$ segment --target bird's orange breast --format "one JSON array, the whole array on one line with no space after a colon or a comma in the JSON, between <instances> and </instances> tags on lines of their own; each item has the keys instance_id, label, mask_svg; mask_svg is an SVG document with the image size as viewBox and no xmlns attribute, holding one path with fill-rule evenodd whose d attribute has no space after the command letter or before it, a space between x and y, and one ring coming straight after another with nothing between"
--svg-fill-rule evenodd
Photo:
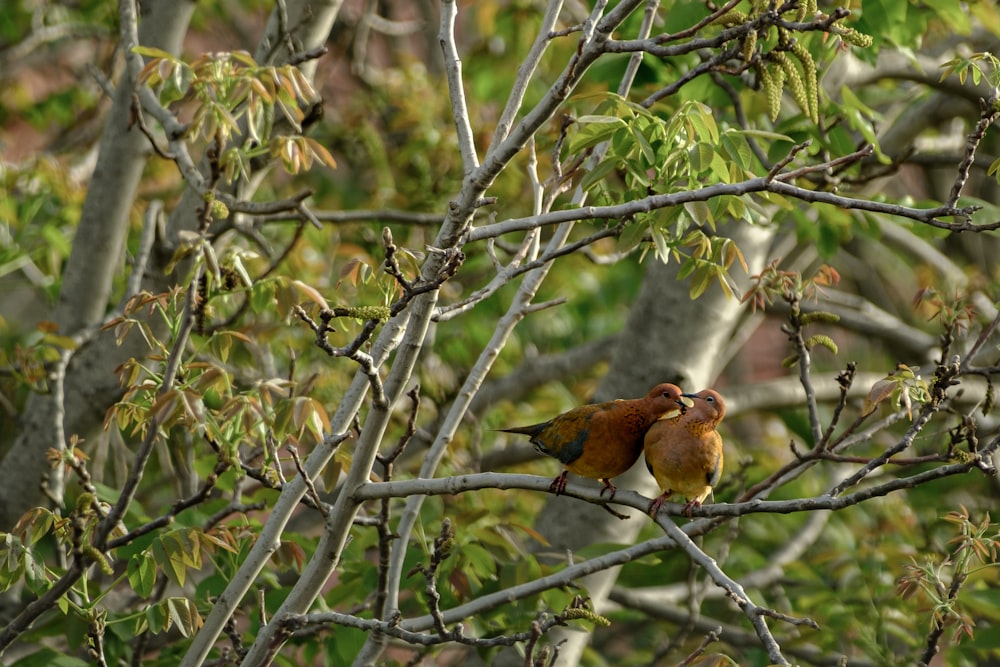
<instances>
[{"instance_id":1,"label":"bird's orange breast","mask_svg":"<svg viewBox=\"0 0 1000 667\"><path fill-rule=\"evenodd\" d=\"M661 489L692 499L704 500L721 475L723 460L721 437L715 432L704 428L698 433L667 421L654 424L646 435L645 446L646 463Z\"/></svg>"}]
</instances>

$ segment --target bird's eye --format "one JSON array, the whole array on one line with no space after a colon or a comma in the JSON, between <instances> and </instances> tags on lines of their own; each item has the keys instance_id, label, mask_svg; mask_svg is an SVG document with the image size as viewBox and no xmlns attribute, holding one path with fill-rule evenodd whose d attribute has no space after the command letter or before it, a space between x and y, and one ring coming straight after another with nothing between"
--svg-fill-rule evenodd
<instances>
[{"instance_id":1,"label":"bird's eye","mask_svg":"<svg viewBox=\"0 0 1000 667\"><path fill-rule=\"evenodd\" d=\"M705 400L709 403L714 403L715 401L713 396L710 395L705 398Z\"/></svg>"}]
</instances>

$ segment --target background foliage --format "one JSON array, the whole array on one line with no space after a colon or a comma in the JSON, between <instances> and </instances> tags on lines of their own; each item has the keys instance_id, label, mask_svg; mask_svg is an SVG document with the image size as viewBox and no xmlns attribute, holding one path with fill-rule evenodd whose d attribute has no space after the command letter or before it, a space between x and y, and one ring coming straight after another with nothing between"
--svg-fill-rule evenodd
<instances>
[{"instance_id":1,"label":"background foliage","mask_svg":"<svg viewBox=\"0 0 1000 667\"><path fill-rule=\"evenodd\" d=\"M554 2L346 2L318 44L296 43L298 2L197 2L179 54L164 45L123 49L128 3L19 1L0 16L2 191L0 198L0 450L5 457L0 583L7 590L0 641L7 664L197 664L201 660L254 664L509 664L501 644L515 644L515 664L839 664L985 664L1000 659L1000 591L997 574L994 378L997 372L997 47L1000 13L992 2L741 2L566 3L541 56L528 55ZM625 488L616 500L635 510L616 540L594 539L568 556L542 525L554 463L491 429L543 420L592 398L624 354L630 366L664 367L628 348L633 307L654 262L665 262L680 279L657 285L664 307L720 295L739 316L726 345L697 353L718 363L708 382L727 395L726 471L714 499L693 520L643 517L645 499ZM127 125L145 153L136 195L125 203L125 247L80 260L114 268L94 321L66 326L76 301L65 269L88 234L77 233L100 171L93 168L113 124ZM70 406L43 418L56 434L27 450L47 476L45 497L32 470L11 463L28 436L39 397L60 406L89 400L78 423ZM607 596L593 595L571 568L590 561L604 570L629 547L647 550L626 562ZM600 40L586 42L589 15L610 16L635 4L588 70L573 70ZM667 360L676 339L701 336L714 325L701 316L651 342ZM541 632L558 623L592 634L581 656ZM504 108L525 61L538 64L513 119ZM110 99L134 75L147 95L116 115ZM763 258L745 252L737 230L750 225L770 236ZM572 485L568 514L600 500L595 487ZM466 109L456 106L449 42L461 58ZM95 369L80 360L99 346L130 352ZM552 103L561 72L574 82L564 103ZM439 13L458 13L453 37L439 28ZM286 33L265 26L275 9L285 13ZM316 478L283 510L306 469ZM247 577L251 595L231 597L229 587ZM446 454L429 476L419 471L446 446ZM458 610L438 625L427 614ZM213 623L231 603L234 621ZM326 577L318 554L334 554ZM629 398L648 390L633 379Z\"/></svg>"}]
</instances>

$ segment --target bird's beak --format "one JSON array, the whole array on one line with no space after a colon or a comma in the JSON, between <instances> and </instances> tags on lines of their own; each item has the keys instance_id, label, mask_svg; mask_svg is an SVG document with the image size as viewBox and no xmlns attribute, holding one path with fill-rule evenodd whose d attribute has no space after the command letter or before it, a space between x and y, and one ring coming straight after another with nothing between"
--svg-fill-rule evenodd
<instances>
[{"instance_id":1,"label":"bird's beak","mask_svg":"<svg viewBox=\"0 0 1000 667\"><path fill-rule=\"evenodd\" d=\"M685 408L681 405L682 406L671 410L657 418L657 421L660 421L672 419L678 417L682 415ZM680 404L680 401L677 402Z\"/></svg>"},{"instance_id":2,"label":"bird's beak","mask_svg":"<svg viewBox=\"0 0 1000 667\"><path fill-rule=\"evenodd\" d=\"M685 414L686 410L695 404L688 394L682 394L680 398L675 401L678 407L669 411L658 418L657 421L670 420Z\"/></svg>"}]
</instances>

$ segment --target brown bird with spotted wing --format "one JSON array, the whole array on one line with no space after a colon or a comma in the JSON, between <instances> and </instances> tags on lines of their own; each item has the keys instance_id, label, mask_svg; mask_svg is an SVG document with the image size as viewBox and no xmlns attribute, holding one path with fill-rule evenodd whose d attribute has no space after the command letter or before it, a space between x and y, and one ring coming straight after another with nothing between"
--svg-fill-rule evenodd
<instances>
[{"instance_id":1,"label":"brown bird with spotted wing","mask_svg":"<svg viewBox=\"0 0 1000 667\"><path fill-rule=\"evenodd\" d=\"M568 472L603 481L601 493L610 488L610 498L614 497L616 489L611 479L627 471L637 460L643 449L643 438L650 426L663 417L678 415L689 402L676 385L664 383L656 386L642 399L622 399L575 408L548 421L532 425L498 430L527 435L538 451L559 460L566 468L551 484L550 489L558 495L565 490Z\"/></svg>"},{"instance_id":2,"label":"brown bird with spotted wing","mask_svg":"<svg viewBox=\"0 0 1000 667\"><path fill-rule=\"evenodd\" d=\"M707 389L695 394L683 394L693 400L693 406L685 411L683 415L660 420L650 427L645 437L644 448L646 465L663 492L649 504L648 512L654 516L670 496L676 493L689 499L684 509L689 516L711 492L720 479L723 466L723 441L716 429L725 414L725 404L721 395L713 390Z\"/></svg>"}]
</instances>

